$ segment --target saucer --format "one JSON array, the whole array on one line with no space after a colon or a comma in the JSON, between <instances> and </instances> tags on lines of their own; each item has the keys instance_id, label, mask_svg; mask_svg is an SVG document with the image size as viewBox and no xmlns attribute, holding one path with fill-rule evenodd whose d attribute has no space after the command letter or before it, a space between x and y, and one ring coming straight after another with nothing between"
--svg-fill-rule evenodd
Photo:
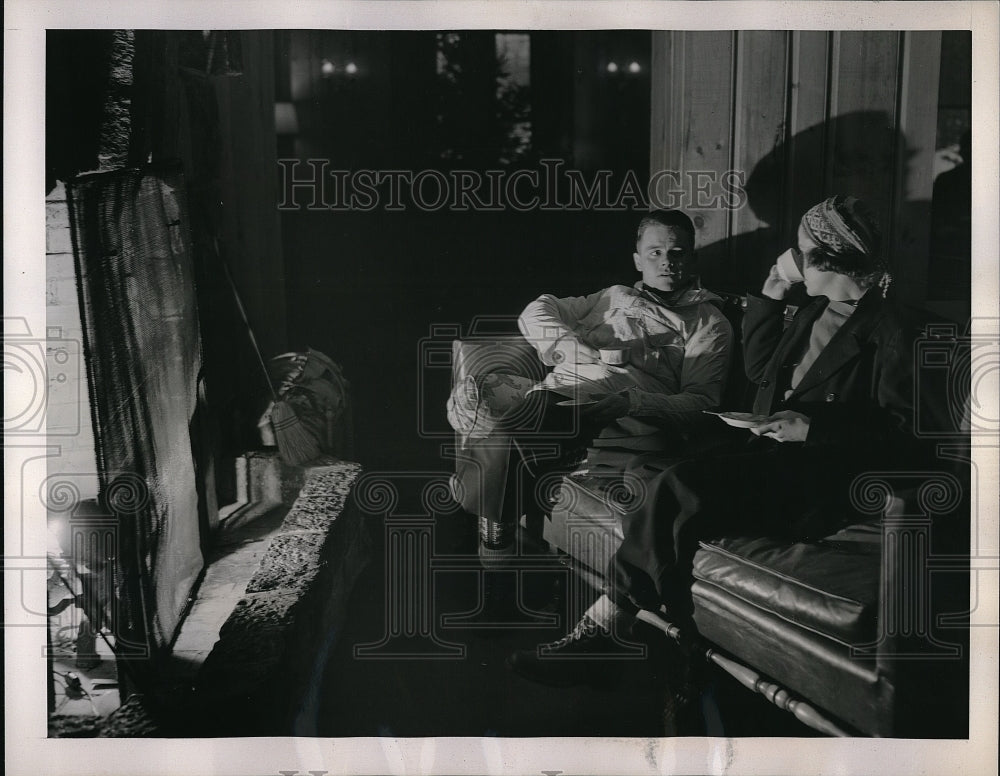
<instances>
[{"instance_id":1,"label":"saucer","mask_svg":"<svg viewBox=\"0 0 1000 776\"><path fill-rule=\"evenodd\" d=\"M763 424L767 420L767 416L757 415L751 413L739 412L716 412L704 410L706 414L716 415L722 420L729 425L738 428L749 428Z\"/></svg>"}]
</instances>

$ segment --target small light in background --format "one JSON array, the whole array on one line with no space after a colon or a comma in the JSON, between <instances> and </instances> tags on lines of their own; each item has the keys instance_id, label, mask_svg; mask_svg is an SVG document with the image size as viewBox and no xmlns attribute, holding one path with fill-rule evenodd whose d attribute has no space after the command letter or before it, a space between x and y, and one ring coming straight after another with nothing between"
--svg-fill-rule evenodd
<instances>
[{"instance_id":1,"label":"small light in background","mask_svg":"<svg viewBox=\"0 0 1000 776\"><path fill-rule=\"evenodd\" d=\"M628 69L630 73L638 73L642 70L640 65L637 61L633 61L629 64Z\"/></svg>"},{"instance_id":2,"label":"small light in background","mask_svg":"<svg viewBox=\"0 0 1000 776\"><path fill-rule=\"evenodd\" d=\"M345 67L345 72L349 75L355 75L358 71L357 65L353 62L348 62Z\"/></svg>"},{"instance_id":3,"label":"small light in background","mask_svg":"<svg viewBox=\"0 0 1000 776\"><path fill-rule=\"evenodd\" d=\"M609 61L606 67L608 73L614 73L618 72L619 67L615 61Z\"/></svg>"},{"instance_id":4,"label":"small light in background","mask_svg":"<svg viewBox=\"0 0 1000 776\"><path fill-rule=\"evenodd\" d=\"M274 107L275 121L275 130L277 135L294 135L299 132L299 128L296 108L293 102L276 102Z\"/></svg>"},{"instance_id":5,"label":"small light in background","mask_svg":"<svg viewBox=\"0 0 1000 776\"><path fill-rule=\"evenodd\" d=\"M332 76L335 72L336 68L334 64L328 59L323 59L321 63L321 72L322 76L327 78Z\"/></svg>"}]
</instances>

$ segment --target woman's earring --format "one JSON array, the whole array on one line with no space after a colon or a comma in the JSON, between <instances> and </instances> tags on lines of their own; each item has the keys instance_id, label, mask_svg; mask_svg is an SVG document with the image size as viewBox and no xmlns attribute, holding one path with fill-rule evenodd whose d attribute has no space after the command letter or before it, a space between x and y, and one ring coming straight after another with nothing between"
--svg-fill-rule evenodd
<instances>
[{"instance_id":1,"label":"woman's earring","mask_svg":"<svg viewBox=\"0 0 1000 776\"><path fill-rule=\"evenodd\" d=\"M892 275L888 272L884 272L878 283L880 289L884 299L886 297L889 287L892 282Z\"/></svg>"}]
</instances>

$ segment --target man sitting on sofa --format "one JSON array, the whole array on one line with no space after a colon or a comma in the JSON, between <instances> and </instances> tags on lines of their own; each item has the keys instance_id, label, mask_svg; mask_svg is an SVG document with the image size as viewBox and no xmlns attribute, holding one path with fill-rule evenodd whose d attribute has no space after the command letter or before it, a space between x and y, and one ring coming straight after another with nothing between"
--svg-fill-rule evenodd
<instances>
[{"instance_id":1,"label":"man sitting on sofa","mask_svg":"<svg viewBox=\"0 0 1000 776\"><path fill-rule=\"evenodd\" d=\"M891 294L877 221L868 206L853 196L835 196L808 210L801 220L792 271L774 264L759 295L750 294L743 324L743 344L747 375L758 386L753 415L732 445L705 458L664 459L661 473L647 480L645 498L621 518L624 540L609 564L606 590L569 635L558 641L513 654L511 666L526 678L556 686L587 682L607 671L639 609L655 611L663 605L683 636L681 650L690 653L695 629L691 596L691 566L699 541L735 531L757 535L823 536L854 518L850 485L860 473L915 466L922 452L912 436L913 325ZM794 282L803 282L812 301L801 309L786 330L783 325L784 300Z\"/></svg>"},{"instance_id":2,"label":"man sitting on sofa","mask_svg":"<svg viewBox=\"0 0 1000 776\"><path fill-rule=\"evenodd\" d=\"M465 509L480 518L480 557L486 567L503 565L514 551L513 540L520 509L510 501L511 447L515 447L527 464L532 443L543 439L548 431L576 431L549 437L561 443L590 439L602 428L617 421L625 434L636 427L635 418L654 418L667 427L719 404L730 360L732 327L719 309L720 298L701 287L696 271L695 230L689 217L677 211L652 211L640 221L633 260L643 279L633 286L615 285L584 297L558 298L545 294L527 306L519 320L519 327L545 364L554 368L539 385L508 375L494 375L456 387L449 402L449 421L467 440L457 464L452 493ZM488 422L484 424L483 400L486 395L507 397L487 408Z\"/></svg>"}]
</instances>

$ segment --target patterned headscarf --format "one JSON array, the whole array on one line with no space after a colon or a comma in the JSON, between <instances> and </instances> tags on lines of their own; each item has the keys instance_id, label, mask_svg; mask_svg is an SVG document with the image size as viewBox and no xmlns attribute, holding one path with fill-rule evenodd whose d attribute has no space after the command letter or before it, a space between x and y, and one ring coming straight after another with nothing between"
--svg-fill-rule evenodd
<instances>
[{"instance_id":1,"label":"patterned headscarf","mask_svg":"<svg viewBox=\"0 0 1000 776\"><path fill-rule=\"evenodd\" d=\"M801 224L812 241L826 249L827 256L817 261L816 267L842 273L860 280L867 280L878 285L884 297L893 281L881 252L881 235L877 220L872 211L864 202L853 196L837 195L826 200L810 209L802 218Z\"/></svg>"},{"instance_id":2,"label":"patterned headscarf","mask_svg":"<svg viewBox=\"0 0 1000 776\"><path fill-rule=\"evenodd\" d=\"M807 211L801 222L812 241L819 245L824 246L833 254L859 252L872 260L873 264L880 265L880 246L881 240L879 226L872 211L864 202L853 196L838 195L829 198Z\"/></svg>"}]
</instances>

